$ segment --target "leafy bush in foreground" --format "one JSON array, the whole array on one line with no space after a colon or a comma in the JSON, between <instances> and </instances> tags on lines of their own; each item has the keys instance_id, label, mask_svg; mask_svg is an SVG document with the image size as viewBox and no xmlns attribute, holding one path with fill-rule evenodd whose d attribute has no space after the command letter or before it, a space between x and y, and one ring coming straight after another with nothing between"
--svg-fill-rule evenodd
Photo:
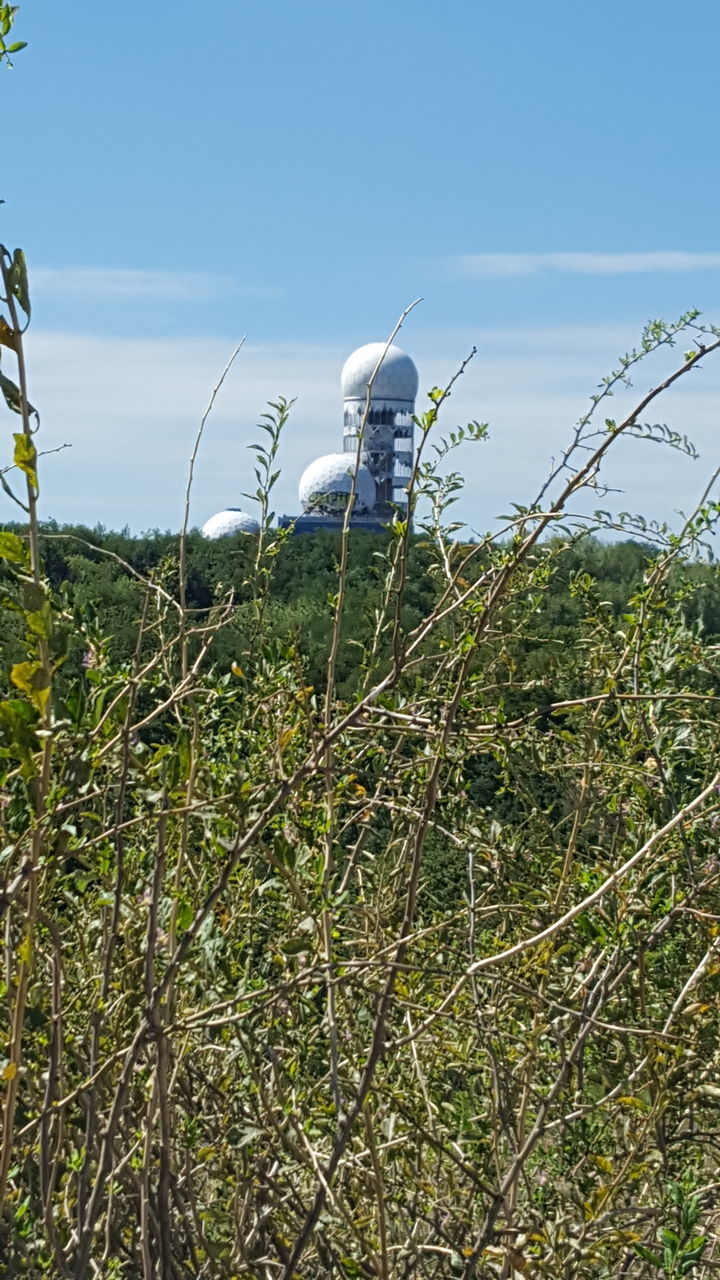
<instances>
[{"instance_id":1,"label":"leafy bush in foreground","mask_svg":"<svg viewBox=\"0 0 720 1280\"><path fill-rule=\"evenodd\" d=\"M692 331L698 349L621 424L584 420L535 507L518 511L500 537L460 547L445 513L457 482L426 462L447 390L432 392L408 499L432 504L422 554L432 591L414 603L410 526L398 520L377 549L378 589L363 608L352 596L353 548L345 528L323 627L309 653L298 628L277 629L273 592L296 545L265 524L236 587L196 603L187 582L187 537L156 565L126 569L127 635L111 635L103 616L117 588L66 597L42 569L33 419L24 382L20 309L30 313L23 260L1 251L8 312L1 340L21 360L18 384L2 382L6 403L20 417L13 458L26 483L27 534L0 533L5 608L16 621L10 691L0 703L4 1033L0 1245L7 1275L82 1277L504 1276L587 1277L710 1275L717 1262L719 883L718 646L692 620L707 586L682 566L718 513L706 499L678 535L661 531L620 619L588 572L573 566L580 531L556 532L567 499L592 486L616 437L642 432L642 412L658 393L720 344L691 316L646 330L641 355ZM552 690L533 657L538 607L554 581L573 616L573 641L556 666ZM351 680L341 685L340 660L348 636L357 642ZM234 626L232 661L210 661Z\"/></svg>"}]
</instances>

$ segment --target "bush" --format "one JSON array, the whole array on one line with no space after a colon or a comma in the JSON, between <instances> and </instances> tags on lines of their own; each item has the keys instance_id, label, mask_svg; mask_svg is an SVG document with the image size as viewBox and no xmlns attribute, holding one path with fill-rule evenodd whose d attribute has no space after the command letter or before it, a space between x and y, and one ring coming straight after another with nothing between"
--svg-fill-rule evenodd
<instances>
[{"instance_id":1,"label":"bush","mask_svg":"<svg viewBox=\"0 0 720 1280\"><path fill-rule=\"evenodd\" d=\"M718 513L708 500L677 534L656 530L654 545L609 549L558 529L567 498L597 483L600 464L618 436L641 432L640 414L662 386L620 425L585 420L537 506L517 512L502 537L462 546L447 512L457 484L424 461L447 390L432 392L408 499L430 498L433 515L416 539L399 518L384 539L293 540L264 524L257 541L217 546L159 537L131 545L100 534L88 554L37 525L34 434L23 377L4 394L20 418L14 461L26 480L27 533L0 532L5 604L15 621L0 723L5 1049L0 1241L9 1274L35 1276L486 1276L609 1277L696 1274L718 1245L715 1193L718 1128L718 649L701 625L715 573L687 562ZM639 354L648 354L690 329L697 345L668 384L720 345L691 314L675 326L651 325ZM27 287L20 259L2 250L11 349L21 351L19 312ZM302 601L293 588L300 559L309 577ZM614 594L597 583L622 563Z\"/></svg>"}]
</instances>

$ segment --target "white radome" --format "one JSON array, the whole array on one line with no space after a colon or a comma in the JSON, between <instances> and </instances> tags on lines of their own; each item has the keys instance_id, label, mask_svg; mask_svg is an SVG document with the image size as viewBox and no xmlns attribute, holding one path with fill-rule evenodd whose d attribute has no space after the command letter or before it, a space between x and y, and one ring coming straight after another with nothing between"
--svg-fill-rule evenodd
<instances>
[{"instance_id":1,"label":"white radome","mask_svg":"<svg viewBox=\"0 0 720 1280\"><path fill-rule=\"evenodd\" d=\"M217 539L234 535L239 533L252 535L259 532L260 526L257 520L247 513L240 509L229 508L215 514L202 526L201 535L208 539Z\"/></svg>"},{"instance_id":2,"label":"white radome","mask_svg":"<svg viewBox=\"0 0 720 1280\"><path fill-rule=\"evenodd\" d=\"M299 500L305 514L336 515L344 513L352 486L353 475L356 463L356 455L352 453L337 453L323 456L310 463L301 476L298 489ZM360 464L357 475L354 514L368 514L374 509L376 497L375 481L365 464Z\"/></svg>"},{"instance_id":3,"label":"white radome","mask_svg":"<svg viewBox=\"0 0 720 1280\"><path fill-rule=\"evenodd\" d=\"M372 394L373 400L391 400L414 402L418 391L419 379L415 364L407 354L395 345L390 345L373 384ZM362 346L348 357L343 368L341 378L342 392L344 400L365 400L367 393L368 383L385 349L385 343L376 342Z\"/></svg>"}]
</instances>

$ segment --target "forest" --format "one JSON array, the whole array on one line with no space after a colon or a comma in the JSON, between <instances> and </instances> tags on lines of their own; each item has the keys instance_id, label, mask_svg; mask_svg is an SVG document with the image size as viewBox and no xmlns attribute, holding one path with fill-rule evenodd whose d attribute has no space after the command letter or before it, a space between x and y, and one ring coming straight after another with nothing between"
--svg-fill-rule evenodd
<instances>
[{"instance_id":1,"label":"forest","mask_svg":"<svg viewBox=\"0 0 720 1280\"><path fill-rule=\"evenodd\" d=\"M49 523L41 527L44 571L51 588L63 596L68 617L83 617L86 626L94 611L106 634L102 642L115 662L128 662L133 653L144 582L150 576L177 589L177 535L155 531L141 536ZM523 664L539 680L545 672L551 685L563 667L564 647L575 642L584 608L570 584L586 573L618 622L657 554L653 545L636 540L604 541L586 535L570 544L550 539L541 548L549 568L547 588L536 596L523 637ZM328 631L328 599L336 585L340 548L340 536L323 530L316 535L289 538L274 561L266 610L277 639L297 644L315 688L323 689ZM246 642L250 623L251 579L255 550L254 539L242 536L207 541L195 532L188 535L186 603L196 616L208 616L225 592L233 592L233 616L214 639L209 658L219 672L228 671L236 653ZM350 694L356 686L358 647L368 643L381 597L385 537L351 530L346 592L347 607L353 619L352 635L343 633L338 652L336 678L341 692ZM684 562L673 568L673 585L688 587L683 617L710 643L720 634L720 598L713 566ZM416 625L431 613L439 595L430 543L420 533L411 539L408 554L408 581L403 603L407 625ZM11 663L22 653L22 629L11 613L6 611L0 645L0 662L7 687ZM83 651L71 635L63 679L79 673ZM459 559L472 552L473 543L456 543L451 553ZM481 561L468 568L469 580L481 574ZM22 534L22 525L6 524L6 530Z\"/></svg>"},{"instance_id":2,"label":"forest","mask_svg":"<svg viewBox=\"0 0 720 1280\"><path fill-rule=\"evenodd\" d=\"M545 729L565 722L565 712L552 705L586 693L584 667L568 657L583 640L584 595L589 583L606 616L617 628L657 554L652 546L635 541L603 542L587 536L570 545L550 539L540 552L548 571L542 590L530 591L520 605L522 625L493 648L493 661L502 663L506 685L504 715L532 714ZM93 673L106 662L114 670L128 669L135 652L145 583L149 577L176 591L176 536L154 532L142 538L79 527L61 529L53 523L41 530L44 570L49 587L61 598L68 625L67 650L55 681L56 696L74 698L78 687L88 694L96 678ZM296 655L313 698L324 695L331 622L327 605L337 579L340 536L322 531L315 535L287 539L274 561L271 583L264 606L265 622L275 644ZM237 657L252 645L253 599L250 589L255 540L242 535L211 542L194 533L188 538L186 604L196 620L209 619L225 593L232 592L233 608L225 625L216 631L206 653L215 681L233 682ZM334 681L340 697L353 698L361 688L362 653L370 643L381 600L383 555L387 539L362 532L350 533L345 593L353 630L340 633ZM720 584L712 566L695 562L675 565L672 576L682 623L704 647L720 643ZM429 543L419 535L408 544L408 582L403 603L403 626L415 628L431 615L440 598ZM425 856L424 885L436 908L457 909L466 894L466 852L446 841ZM488 813L512 816L516 799L489 755L468 758L463 769L474 796ZM11 667L23 657L21 615L6 606L1 615L0 668L4 696L12 697ZM155 718L146 740L155 746L171 728L172 716L167 725ZM456 544L450 553L458 558L472 555L472 544ZM152 639L147 636L140 652L152 653ZM475 579L481 567L473 564L467 576ZM385 646L383 663L391 657Z\"/></svg>"},{"instance_id":3,"label":"forest","mask_svg":"<svg viewBox=\"0 0 720 1280\"><path fill-rule=\"evenodd\" d=\"M2 1243L8 1275L107 1276L652 1276L711 1275L717 1235L719 905L717 708L720 672L719 578L707 545L719 511L708 499L677 533L608 542L593 529L559 528L538 511L520 514L511 536L465 544L451 524L452 484L417 466L417 487L435 498L435 519L414 532L400 519L382 537L350 530L296 538L265 523L259 536L206 541L196 533L134 536L76 527L6 525L0 535L2 602L0 736L6 1032ZM418 422L429 435L441 405Z\"/></svg>"}]
</instances>

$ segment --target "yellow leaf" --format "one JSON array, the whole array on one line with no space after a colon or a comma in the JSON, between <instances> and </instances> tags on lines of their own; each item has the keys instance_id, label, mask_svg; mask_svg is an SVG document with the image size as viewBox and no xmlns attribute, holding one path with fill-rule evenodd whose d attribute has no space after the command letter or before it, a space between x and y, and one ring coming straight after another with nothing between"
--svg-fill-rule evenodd
<instances>
[{"instance_id":1,"label":"yellow leaf","mask_svg":"<svg viewBox=\"0 0 720 1280\"><path fill-rule=\"evenodd\" d=\"M239 678L244 678L244 670L236 663L232 663L231 668L232 674Z\"/></svg>"},{"instance_id":2,"label":"yellow leaf","mask_svg":"<svg viewBox=\"0 0 720 1280\"><path fill-rule=\"evenodd\" d=\"M30 964L32 956L32 946L30 938L26 936L19 945L18 950L18 956L21 963L27 966Z\"/></svg>"},{"instance_id":3,"label":"yellow leaf","mask_svg":"<svg viewBox=\"0 0 720 1280\"><path fill-rule=\"evenodd\" d=\"M27 477L33 487L37 490L37 476L36 472L37 456L36 448L31 438L22 431L13 435L15 443L13 458L14 463Z\"/></svg>"},{"instance_id":4,"label":"yellow leaf","mask_svg":"<svg viewBox=\"0 0 720 1280\"><path fill-rule=\"evenodd\" d=\"M11 1081L16 1076L18 1068L16 1062L10 1062L5 1068L2 1074L3 1081Z\"/></svg>"},{"instance_id":5,"label":"yellow leaf","mask_svg":"<svg viewBox=\"0 0 720 1280\"><path fill-rule=\"evenodd\" d=\"M10 673L12 683L29 697L32 703L40 710L44 708L50 692L48 672L38 662L24 662L14 664Z\"/></svg>"}]
</instances>

